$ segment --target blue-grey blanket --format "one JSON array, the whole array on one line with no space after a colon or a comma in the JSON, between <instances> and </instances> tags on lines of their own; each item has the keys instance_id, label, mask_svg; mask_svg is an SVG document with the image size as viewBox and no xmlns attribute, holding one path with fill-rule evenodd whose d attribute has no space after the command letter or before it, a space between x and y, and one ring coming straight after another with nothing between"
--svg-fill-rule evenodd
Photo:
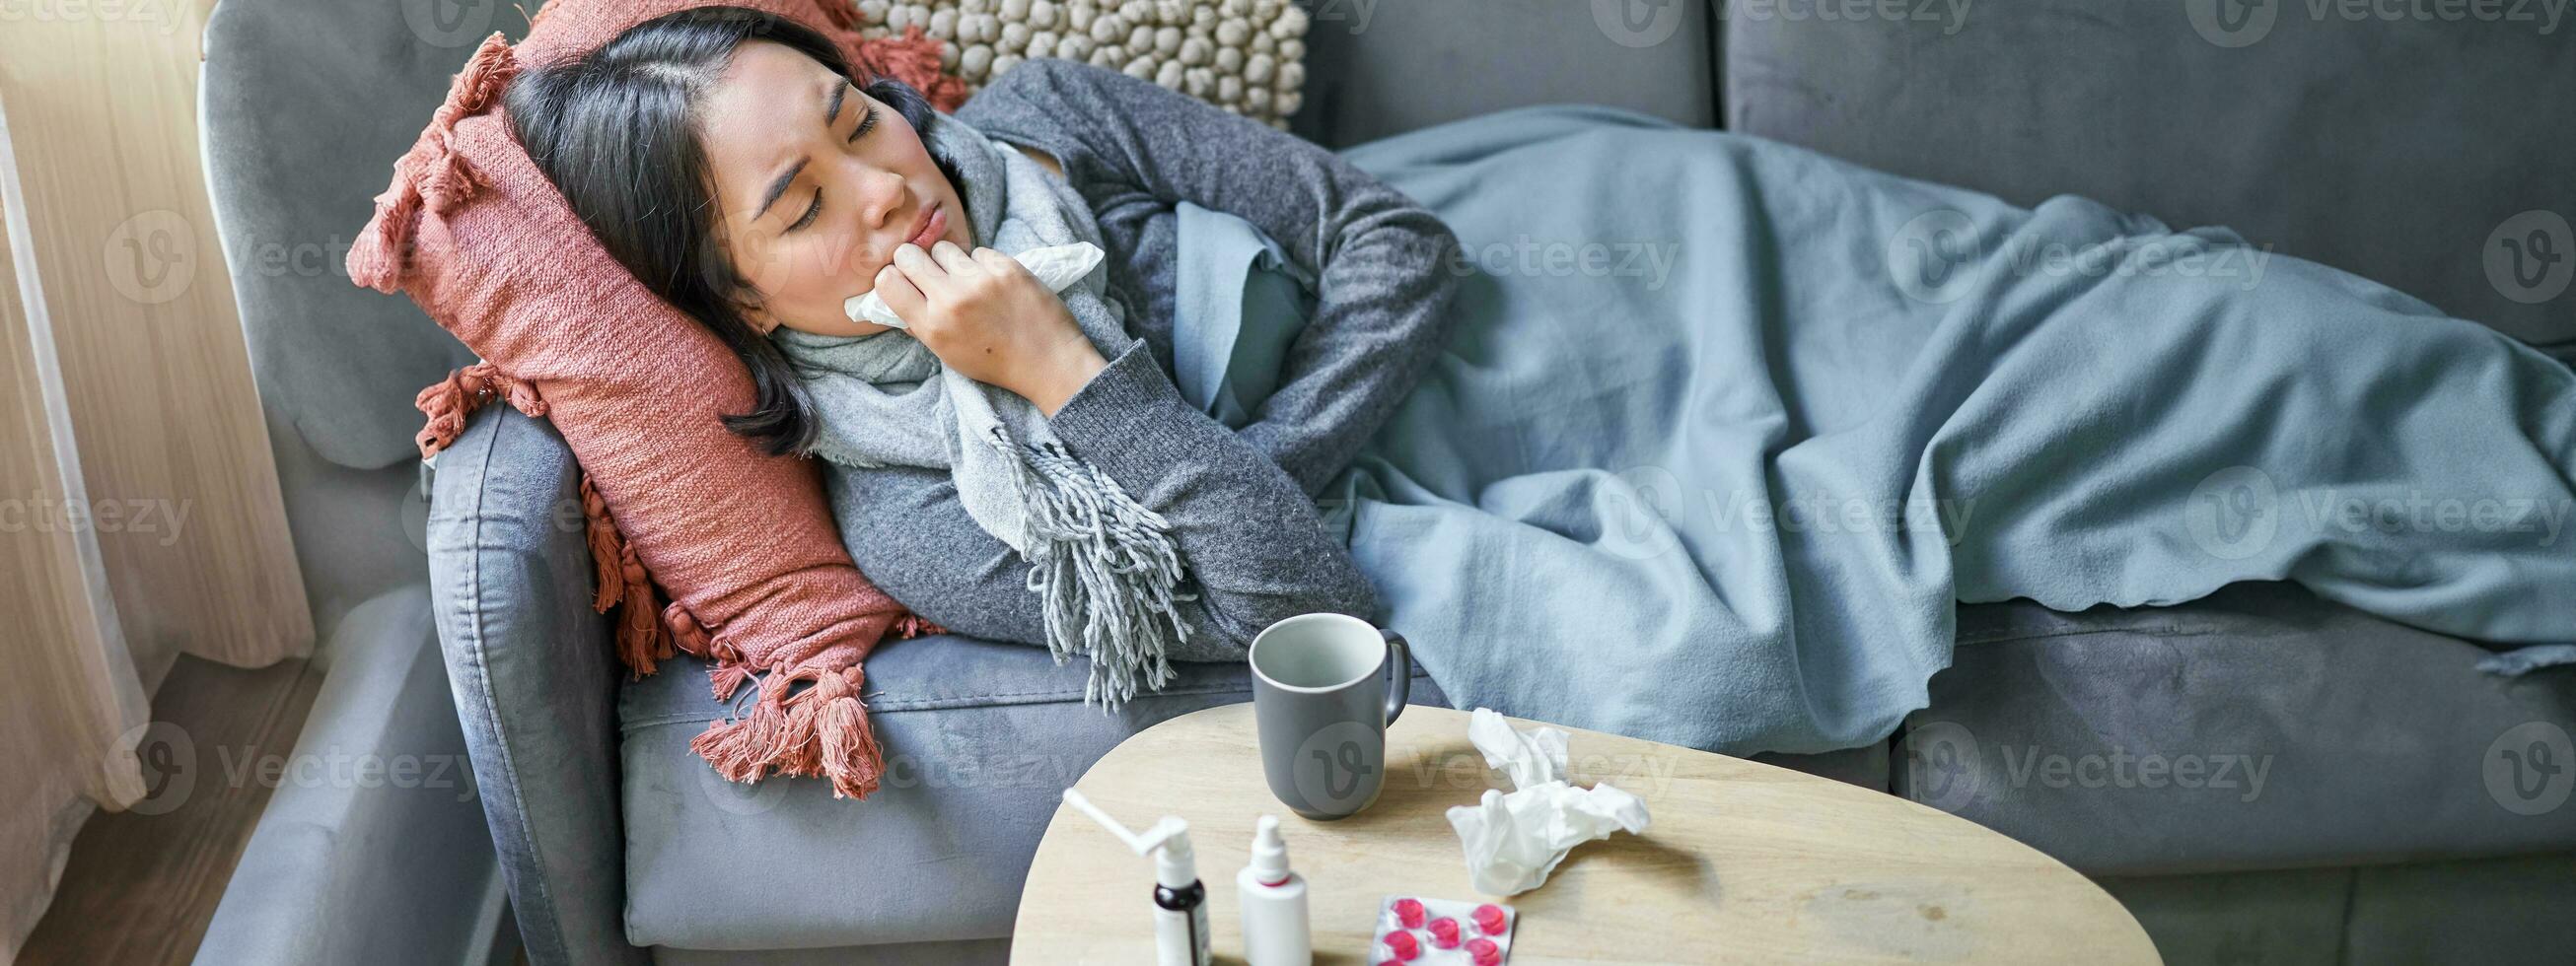
<instances>
[{"instance_id":1,"label":"blue-grey blanket","mask_svg":"<svg viewBox=\"0 0 2576 966\"><path fill-rule=\"evenodd\" d=\"M2505 337L2354 275L2265 251L2220 228L2183 231L2069 196L2025 210L1978 193L1902 179L1782 145L1602 108L1550 107L1501 112L1361 146L1345 156L1439 213L1463 241L1462 285L1445 354L1329 496L1326 508L1430 673L1456 704L1730 753L1819 751L1880 741L1927 698L1926 681L1951 661L1956 603L2028 598L2055 609L2187 602L2235 580L2293 579L2324 597L2440 632L2505 644L2576 640L2576 547L2560 538L2576 496L2576 371ZM1185 210L1178 355L1191 399L1239 418L1260 399L1259 368L1300 331L1293 298L1246 296L1243 270L1279 262L1238 220Z\"/></svg>"}]
</instances>

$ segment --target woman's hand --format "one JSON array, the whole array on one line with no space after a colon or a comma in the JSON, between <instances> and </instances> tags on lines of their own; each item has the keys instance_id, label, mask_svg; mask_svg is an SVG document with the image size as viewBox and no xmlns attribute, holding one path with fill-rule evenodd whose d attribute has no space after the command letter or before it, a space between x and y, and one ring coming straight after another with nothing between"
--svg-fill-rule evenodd
<instances>
[{"instance_id":1,"label":"woman's hand","mask_svg":"<svg viewBox=\"0 0 2576 966\"><path fill-rule=\"evenodd\" d=\"M876 291L907 324L907 331L940 358L943 364L977 381L1004 388L1027 398L1050 418L1107 363L1059 299L1013 258L981 246L971 253L944 239L927 252L909 242L896 250L892 263L876 276Z\"/></svg>"}]
</instances>

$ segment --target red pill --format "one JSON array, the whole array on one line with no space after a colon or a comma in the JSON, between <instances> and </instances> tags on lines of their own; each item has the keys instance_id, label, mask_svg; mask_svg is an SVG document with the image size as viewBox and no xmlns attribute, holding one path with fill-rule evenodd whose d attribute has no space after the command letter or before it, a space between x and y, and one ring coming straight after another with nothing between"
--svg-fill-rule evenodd
<instances>
[{"instance_id":1,"label":"red pill","mask_svg":"<svg viewBox=\"0 0 2576 966\"><path fill-rule=\"evenodd\" d=\"M1502 934L1508 925L1506 913L1497 905L1488 903L1478 906L1473 912L1473 919L1481 931L1490 935Z\"/></svg>"},{"instance_id":2,"label":"red pill","mask_svg":"<svg viewBox=\"0 0 2576 966\"><path fill-rule=\"evenodd\" d=\"M1410 932L1395 932L1387 935L1384 941L1399 961L1409 961L1417 957L1421 951L1418 942Z\"/></svg>"},{"instance_id":3,"label":"red pill","mask_svg":"<svg viewBox=\"0 0 2576 966\"><path fill-rule=\"evenodd\" d=\"M1453 949L1458 947L1460 940L1460 925L1455 919L1444 917L1429 921L1427 928L1432 935L1435 946L1444 949Z\"/></svg>"},{"instance_id":4,"label":"red pill","mask_svg":"<svg viewBox=\"0 0 2576 966\"><path fill-rule=\"evenodd\" d=\"M1422 927L1425 912L1423 904L1414 898L1401 898L1394 903L1394 909L1401 925L1408 929Z\"/></svg>"},{"instance_id":5,"label":"red pill","mask_svg":"<svg viewBox=\"0 0 2576 966\"><path fill-rule=\"evenodd\" d=\"M1501 958L1499 946L1490 939L1478 938L1466 942L1466 948L1476 966L1497 966Z\"/></svg>"}]
</instances>

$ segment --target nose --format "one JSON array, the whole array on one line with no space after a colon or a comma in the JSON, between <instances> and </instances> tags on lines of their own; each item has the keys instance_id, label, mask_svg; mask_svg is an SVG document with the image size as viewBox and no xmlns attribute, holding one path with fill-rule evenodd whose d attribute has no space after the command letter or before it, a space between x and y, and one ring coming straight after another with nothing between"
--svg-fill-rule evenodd
<instances>
[{"instance_id":1,"label":"nose","mask_svg":"<svg viewBox=\"0 0 2576 966\"><path fill-rule=\"evenodd\" d=\"M873 230L881 230L887 228L897 212L902 209L907 198L902 174L889 170L877 170L864 173L859 180L859 202L863 227ZM905 226L891 225L898 230Z\"/></svg>"}]
</instances>

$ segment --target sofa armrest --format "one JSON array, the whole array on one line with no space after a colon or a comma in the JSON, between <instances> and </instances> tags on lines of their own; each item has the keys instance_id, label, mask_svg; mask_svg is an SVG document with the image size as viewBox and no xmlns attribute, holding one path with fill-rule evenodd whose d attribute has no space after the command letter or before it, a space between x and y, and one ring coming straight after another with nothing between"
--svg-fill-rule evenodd
<instances>
[{"instance_id":1,"label":"sofa armrest","mask_svg":"<svg viewBox=\"0 0 2576 966\"><path fill-rule=\"evenodd\" d=\"M616 702L619 675L611 650L609 622L591 609L595 573L584 534L575 458L551 424L497 404L483 409L431 468L428 549L436 625L466 743L519 927L532 963L646 963L650 957L627 943L623 926L624 886Z\"/></svg>"}]
</instances>

